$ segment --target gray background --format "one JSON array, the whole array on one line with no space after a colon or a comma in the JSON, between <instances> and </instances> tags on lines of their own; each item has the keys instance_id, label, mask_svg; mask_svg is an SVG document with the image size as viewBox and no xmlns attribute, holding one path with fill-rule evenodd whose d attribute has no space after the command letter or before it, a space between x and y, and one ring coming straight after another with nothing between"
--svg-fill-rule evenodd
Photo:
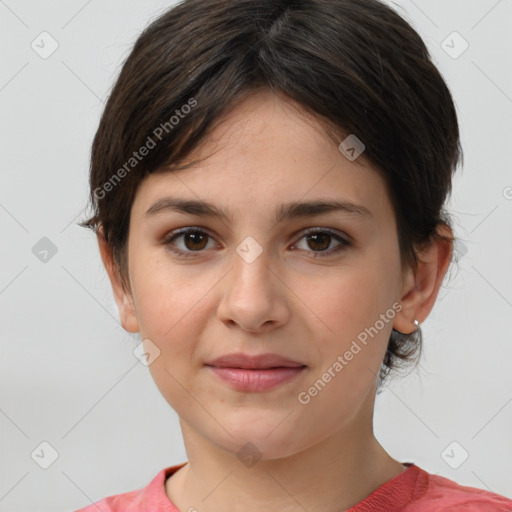
<instances>
[{"instance_id":1,"label":"gray background","mask_svg":"<svg viewBox=\"0 0 512 512\"><path fill-rule=\"evenodd\" d=\"M0 1L1 64L0 69L1 151L0 224L2 232L0 276L1 378L0 413L0 511L72 511L106 496L144 487L163 467L186 461L177 417L158 392L146 368L132 355L139 338L123 332L92 234L76 225L86 204L89 149L106 96L138 33L172 2L123 0L21 1ZM433 473L512 497L512 336L510 328L512 313L512 177L510 159L512 98L511 39L512 1L403 0L394 4L422 35L452 91L459 113L466 164L456 179L450 204L458 237L459 265L452 267L432 313L423 325L425 349L420 368L404 379L396 381L377 398L375 425L378 439L397 460L414 462ZM51 39L40 41L44 30L59 44L56 52L44 59L31 48L32 41L49 51ZM48 442L59 456L47 470L39 466L50 461L51 451L43 442ZM452 32L457 31L470 45L458 58L464 42ZM42 238L47 237L58 251L52 254ZM470 456L456 469L465 452Z\"/></svg>"}]
</instances>

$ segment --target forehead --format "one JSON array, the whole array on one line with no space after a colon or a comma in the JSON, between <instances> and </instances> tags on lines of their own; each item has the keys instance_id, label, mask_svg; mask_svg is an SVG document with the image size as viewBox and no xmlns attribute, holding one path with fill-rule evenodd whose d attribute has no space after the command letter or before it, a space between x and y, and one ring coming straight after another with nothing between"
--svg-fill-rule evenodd
<instances>
[{"instance_id":1,"label":"forehead","mask_svg":"<svg viewBox=\"0 0 512 512\"><path fill-rule=\"evenodd\" d=\"M300 148L325 152L336 149L339 142L335 143L326 129L325 123L320 122L317 116L312 115L301 105L281 93L274 93L265 88L256 90L231 108L216 120L209 133L187 160L200 156L205 157L215 152L222 151L222 157L228 157L230 153L240 153L258 145L264 144L268 147L286 143L284 149L293 150L293 138L295 141L296 151L298 155ZM308 140L307 148L304 147L304 139ZM293 158L293 152L287 155Z\"/></svg>"},{"instance_id":2,"label":"forehead","mask_svg":"<svg viewBox=\"0 0 512 512\"><path fill-rule=\"evenodd\" d=\"M267 90L262 90L252 94L219 119L211 131L183 163L195 162L192 167L178 171L165 169L145 178L139 187L135 203L147 204L157 200L166 194L178 195L188 198L201 199L226 205L260 207L272 207L275 203L316 198L341 199L358 203L372 204L375 208L386 198L383 179L378 171L361 157L356 161L350 161L338 149L338 143L329 136L323 124L301 107L287 98L274 94Z\"/></svg>"}]
</instances>

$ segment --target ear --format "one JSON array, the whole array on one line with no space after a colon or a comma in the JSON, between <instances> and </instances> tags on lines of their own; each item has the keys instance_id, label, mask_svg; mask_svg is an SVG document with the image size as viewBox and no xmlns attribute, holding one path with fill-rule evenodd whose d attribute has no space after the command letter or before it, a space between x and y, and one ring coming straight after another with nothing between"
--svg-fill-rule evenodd
<instances>
[{"instance_id":1,"label":"ear","mask_svg":"<svg viewBox=\"0 0 512 512\"><path fill-rule=\"evenodd\" d=\"M102 227L98 227L97 236L98 245L102 261L110 280L115 300L118 308L121 324L125 330L132 333L139 332L139 327L134 305L133 298L129 289L127 289L120 275L120 271L114 260L111 246L109 245L104 236Z\"/></svg>"},{"instance_id":2,"label":"ear","mask_svg":"<svg viewBox=\"0 0 512 512\"><path fill-rule=\"evenodd\" d=\"M409 268L405 271L401 297L402 310L395 317L393 328L405 334L414 332L417 328L414 324L415 318L421 324L428 316L433 307L445 275L451 260L453 248L453 233L449 226L443 223L438 225L437 232L450 240L440 238L418 251L418 265L416 269Z\"/></svg>"}]
</instances>

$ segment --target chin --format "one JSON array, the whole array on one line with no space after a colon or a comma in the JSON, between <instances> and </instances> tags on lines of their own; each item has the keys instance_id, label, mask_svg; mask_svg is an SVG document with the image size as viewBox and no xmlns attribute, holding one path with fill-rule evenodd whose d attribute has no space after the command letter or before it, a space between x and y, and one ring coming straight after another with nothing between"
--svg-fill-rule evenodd
<instances>
[{"instance_id":1,"label":"chin","mask_svg":"<svg viewBox=\"0 0 512 512\"><path fill-rule=\"evenodd\" d=\"M225 427L232 437L222 430L223 435L222 439L212 439L212 441L224 450L236 456L243 463L248 467L255 463L254 461L278 459L287 457L299 452L302 448L304 441L294 437L294 432L287 431L282 425L276 428L279 422L269 428L265 425L264 429L261 421L242 424L239 422L236 427L226 424Z\"/></svg>"}]
</instances>

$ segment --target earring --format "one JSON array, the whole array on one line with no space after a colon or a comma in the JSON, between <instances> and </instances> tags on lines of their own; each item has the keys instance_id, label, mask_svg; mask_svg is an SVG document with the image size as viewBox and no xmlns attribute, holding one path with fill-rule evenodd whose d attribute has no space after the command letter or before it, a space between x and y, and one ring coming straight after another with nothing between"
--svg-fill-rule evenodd
<instances>
[{"instance_id":1,"label":"earring","mask_svg":"<svg viewBox=\"0 0 512 512\"><path fill-rule=\"evenodd\" d=\"M413 334L413 333L418 331L419 329L419 322L416 318L415 320L414 318L413 323L416 328L416 330L411 333L403 333L399 331L398 330L393 328L393 330L399 333L400 334L404 335Z\"/></svg>"}]
</instances>

